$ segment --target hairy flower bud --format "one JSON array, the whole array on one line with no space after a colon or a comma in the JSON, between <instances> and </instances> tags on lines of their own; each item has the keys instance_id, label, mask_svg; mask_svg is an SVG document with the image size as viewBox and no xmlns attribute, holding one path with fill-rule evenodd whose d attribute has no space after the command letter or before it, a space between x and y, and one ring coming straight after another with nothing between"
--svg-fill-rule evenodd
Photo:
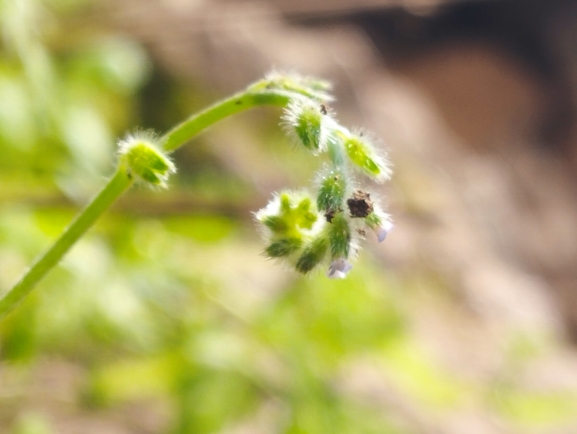
<instances>
[{"instance_id":1,"label":"hairy flower bud","mask_svg":"<svg viewBox=\"0 0 577 434\"><path fill-rule=\"evenodd\" d=\"M325 211L329 214L337 211L342 208L347 187L346 178L342 171L335 169L336 170L331 170L322 175L319 188L317 195L317 205L320 210ZM326 219L330 219L328 215Z\"/></svg>"},{"instance_id":2,"label":"hairy flower bud","mask_svg":"<svg viewBox=\"0 0 577 434\"><path fill-rule=\"evenodd\" d=\"M157 147L153 134L148 132L140 132L133 135L129 135L118 143L119 163L125 167L129 176L133 176L147 183L155 186L166 187L166 182L169 175L175 171L175 166L165 154Z\"/></svg>"},{"instance_id":3,"label":"hairy flower bud","mask_svg":"<svg viewBox=\"0 0 577 434\"><path fill-rule=\"evenodd\" d=\"M292 137L295 142L302 145L315 154L326 150L328 139L331 133L331 127L334 123L323 109L321 105L309 100L302 100L294 99L286 108L283 117L283 125L288 134Z\"/></svg>"},{"instance_id":4,"label":"hairy flower bud","mask_svg":"<svg viewBox=\"0 0 577 434\"><path fill-rule=\"evenodd\" d=\"M386 160L378 155L374 145L368 140L360 135L352 134L344 138L343 142L343 146L350 161L363 172L370 177L382 182L390 177L391 171Z\"/></svg>"}]
</instances>

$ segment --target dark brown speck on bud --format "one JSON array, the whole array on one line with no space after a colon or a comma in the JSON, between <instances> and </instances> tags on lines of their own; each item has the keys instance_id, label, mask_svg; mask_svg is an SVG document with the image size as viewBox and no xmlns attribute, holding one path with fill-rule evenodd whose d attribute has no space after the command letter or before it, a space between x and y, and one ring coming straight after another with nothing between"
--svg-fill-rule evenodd
<instances>
[{"instance_id":1,"label":"dark brown speck on bud","mask_svg":"<svg viewBox=\"0 0 577 434\"><path fill-rule=\"evenodd\" d=\"M370 194L366 193L361 190L357 190L353 193L352 197L347 200L347 205L349 209L351 217L356 218L364 218L373 212L373 203L370 198Z\"/></svg>"}]
</instances>

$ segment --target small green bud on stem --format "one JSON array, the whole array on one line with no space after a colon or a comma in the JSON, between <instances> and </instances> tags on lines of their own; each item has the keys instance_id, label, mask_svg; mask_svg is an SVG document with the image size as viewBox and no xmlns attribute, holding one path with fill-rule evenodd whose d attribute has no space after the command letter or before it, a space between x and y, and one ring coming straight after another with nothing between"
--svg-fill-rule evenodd
<instances>
[{"instance_id":1,"label":"small green bud on stem","mask_svg":"<svg viewBox=\"0 0 577 434\"><path fill-rule=\"evenodd\" d=\"M121 168L125 168L129 176L132 176L154 186L166 187L166 182L170 174L175 172L175 166L170 160L159 148L156 144L153 135L145 132L127 136L126 138L119 142L119 164Z\"/></svg>"},{"instance_id":2,"label":"small green bud on stem","mask_svg":"<svg viewBox=\"0 0 577 434\"><path fill-rule=\"evenodd\" d=\"M383 181L389 178L391 172L385 159L378 155L373 144L368 140L360 135L353 134L343 139L343 144L345 151L351 162L368 176L378 181Z\"/></svg>"}]
</instances>

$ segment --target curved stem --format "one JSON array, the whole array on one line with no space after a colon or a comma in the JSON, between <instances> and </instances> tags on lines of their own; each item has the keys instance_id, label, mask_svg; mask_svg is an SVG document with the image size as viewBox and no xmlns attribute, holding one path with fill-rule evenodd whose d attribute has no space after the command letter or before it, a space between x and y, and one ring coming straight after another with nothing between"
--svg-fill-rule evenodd
<instances>
[{"instance_id":1,"label":"curved stem","mask_svg":"<svg viewBox=\"0 0 577 434\"><path fill-rule=\"evenodd\" d=\"M133 180L128 176L125 168L119 167L116 172L103 189L64 231L51 247L40 256L9 291L0 298L0 319L12 311L47 273L59 262L66 253L109 207L133 184ZM286 106L291 97L299 96L286 91L275 89L270 90L249 88L249 89L221 101L184 121L161 137L161 144L165 151L173 151L218 121L237 113L262 105Z\"/></svg>"},{"instance_id":2,"label":"curved stem","mask_svg":"<svg viewBox=\"0 0 577 434\"><path fill-rule=\"evenodd\" d=\"M247 91L239 93L221 101L206 109L199 113L192 116L162 136L160 140L164 150L169 152L173 151L218 121L232 115L249 109L257 106L266 105L271 105L283 107L287 104L291 97L297 96L280 90L265 91L253 92Z\"/></svg>"},{"instance_id":3,"label":"curved stem","mask_svg":"<svg viewBox=\"0 0 577 434\"><path fill-rule=\"evenodd\" d=\"M64 231L51 247L40 256L24 274L21 278L0 300L0 319L16 307L19 302L33 289L34 285L44 277L60 260L64 255L93 224L104 211L108 209L115 200L127 189L132 185L133 181L129 178L124 170L118 170L105 187L84 210Z\"/></svg>"}]
</instances>

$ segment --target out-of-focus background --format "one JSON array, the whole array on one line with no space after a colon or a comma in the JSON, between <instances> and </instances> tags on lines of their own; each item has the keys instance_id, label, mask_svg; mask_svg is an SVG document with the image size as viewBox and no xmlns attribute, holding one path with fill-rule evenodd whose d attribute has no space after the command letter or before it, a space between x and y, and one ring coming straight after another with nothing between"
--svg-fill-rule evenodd
<instances>
[{"instance_id":1,"label":"out-of-focus background","mask_svg":"<svg viewBox=\"0 0 577 434\"><path fill-rule=\"evenodd\" d=\"M222 123L173 155L179 169L168 191L132 190L99 222L14 314L0 322L0 433L21 434L221 433L226 434L314 433L573 434L577 431L577 36L577 4L571 0L512 1L360 0L1 0L2 44L0 54L0 291L6 291L35 256L51 242L112 171L116 139L135 126L164 131L193 112L259 78L272 69L297 71L333 80L338 100L331 106L345 125L364 126L382 139L396 170L392 182L378 187L397 226L382 246L371 240L347 279L333 282L320 273L306 278L264 259L251 212L265 205L274 190L309 184L317 163L287 143L279 129L277 109L259 109Z\"/></svg>"}]
</instances>

